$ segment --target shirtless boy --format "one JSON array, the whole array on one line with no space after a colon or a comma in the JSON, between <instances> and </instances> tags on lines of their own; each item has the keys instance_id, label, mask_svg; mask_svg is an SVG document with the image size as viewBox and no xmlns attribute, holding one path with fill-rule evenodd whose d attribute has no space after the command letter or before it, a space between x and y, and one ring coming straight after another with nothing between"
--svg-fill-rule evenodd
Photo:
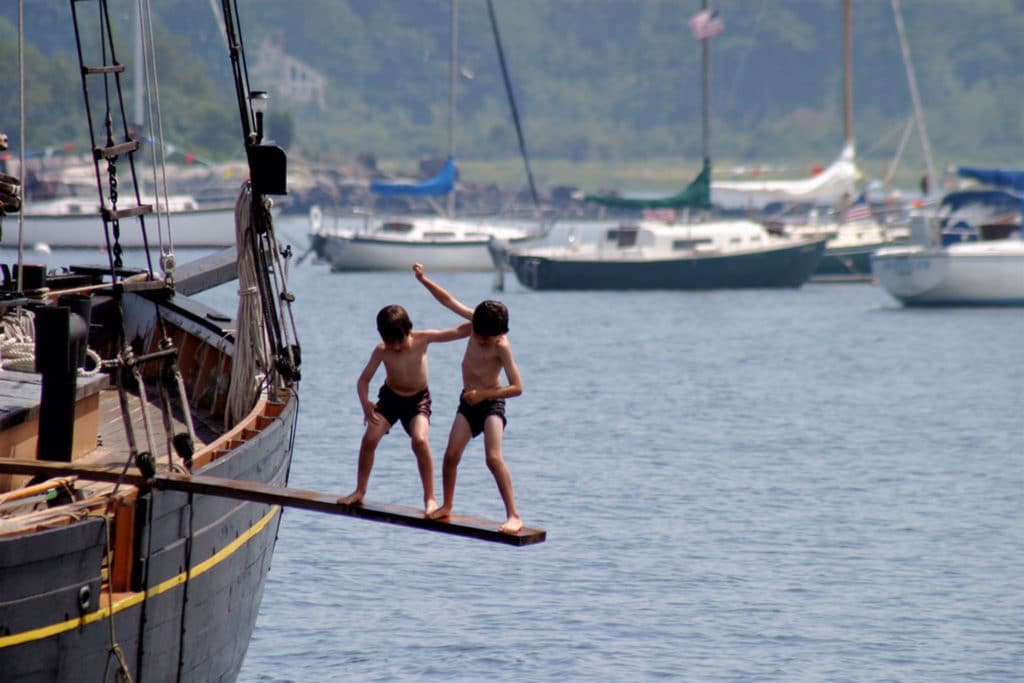
<instances>
[{"instance_id":1,"label":"shirtless boy","mask_svg":"<svg viewBox=\"0 0 1024 683\"><path fill-rule=\"evenodd\" d=\"M513 357L508 337L508 313L505 305L495 301L484 301L473 310L458 301L445 290L425 276L422 265L416 263L413 268L417 278L440 303L457 314L472 321L472 330L462 363L463 388L457 413L452 426L443 462L443 502L440 508L427 515L436 519L445 519L451 516L458 465L465 449L471 439L483 432L486 463L494 478L505 507L507 519L499 528L501 532L516 533L524 526L516 509L510 473L503 457L502 444L505 423L505 399L522 394L522 381ZM503 370L509 383L503 387L500 376Z\"/></svg>"},{"instance_id":2,"label":"shirtless boy","mask_svg":"<svg viewBox=\"0 0 1024 683\"><path fill-rule=\"evenodd\" d=\"M380 310L377 316L377 327L382 340L374 349L357 382L357 391L363 410L366 429L360 445L356 490L338 499L340 503L360 504L365 496L377 446L382 438L399 419L410 438L424 492L424 510L428 515L438 509L433 489L433 465L428 437L431 400L428 385L427 346L434 342L445 342L467 337L470 333L471 323L444 330L413 330L411 321L405 309L397 305L389 305ZM377 404L368 399L370 382L382 362L387 375L379 391Z\"/></svg>"}]
</instances>

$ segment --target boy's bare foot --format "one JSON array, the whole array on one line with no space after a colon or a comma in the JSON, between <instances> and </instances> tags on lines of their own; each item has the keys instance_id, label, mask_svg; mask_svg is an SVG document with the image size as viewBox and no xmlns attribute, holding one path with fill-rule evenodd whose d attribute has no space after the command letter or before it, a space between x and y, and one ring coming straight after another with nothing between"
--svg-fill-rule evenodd
<instances>
[{"instance_id":1,"label":"boy's bare foot","mask_svg":"<svg viewBox=\"0 0 1024 683\"><path fill-rule=\"evenodd\" d=\"M362 503L365 494L358 491L356 491L344 497L339 497L337 501L339 504L356 505Z\"/></svg>"},{"instance_id":2,"label":"boy's bare foot","mask_svg":"<svg viewBox=\"0 0 1024 683\"><path fill-rule=\"evenodd\" d=\"M438 503L432 498L427 500L425 506L425 514L428 518L433 513L439 509Z\"/></svg>"},{"instance_id":3,"label":"boy's bare foot","mask_svg":"<svg viewBox=\"0 0 1024 683\"><path fill-rule=\"evenodd\" d=\"M520 531L523 526L522 520L517 516L510 516L505 523L500 526L498 531L502 533L514 534Z\"/></svg>"},{"instance_id":4,"label":"boy's bare foot","mask_svg":"<svg viewBox=\"0 0 1024 683\"><path fill-rule=\"evenodd\" d=\"M441 506L430 512L428 512L427 517L431 519L440 520L448 520L451 516L451 508L447 506Z\"/></svg>"}]
</instances>

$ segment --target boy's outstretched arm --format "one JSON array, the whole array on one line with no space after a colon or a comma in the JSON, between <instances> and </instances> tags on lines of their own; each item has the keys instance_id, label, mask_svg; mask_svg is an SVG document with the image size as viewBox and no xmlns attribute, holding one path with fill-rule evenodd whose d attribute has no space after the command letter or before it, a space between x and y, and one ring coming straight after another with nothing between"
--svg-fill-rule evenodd
<instances>
[{"instance_id":1,"label":"boy's outstretched arm","mask_svg":"<svg viewBox=\"0 0 1024 683\"><path fill-rule=\"evenodd\" d=\"M471 322L464 322L456 327L443 330L420 330L419 334L430 343L437 342L447 342L465 338L470 336L472 330L472 326Z\"/></svg>"},{"instance_id":2,"label":"boy's outstretched arm","mask_svg":"<svg viewBox=\"0 0 1024 683\"><path fill-rule=\"evenodd\" d=\"M423 265L416 263L413 266L413 270L417 279L428 289L437 301L447 308L468 320L472 320L473 310L456 299L446 290L428 278L424 273Z\"/></svg>"}]
</instances>

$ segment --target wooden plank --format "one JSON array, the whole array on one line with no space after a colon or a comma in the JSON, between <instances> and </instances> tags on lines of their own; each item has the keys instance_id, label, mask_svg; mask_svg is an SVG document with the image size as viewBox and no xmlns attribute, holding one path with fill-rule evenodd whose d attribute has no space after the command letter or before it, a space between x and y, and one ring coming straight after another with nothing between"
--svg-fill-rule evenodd
<instances>
[{"instance_id":1,"label":"wooden plank","mask_svg":"<svg viewBox=\"0 0 1024 683\"><path fill-rule=\"evenodd\" d=\"M356 506L339 503L336 495L307 490L276 486L260 483L200 475L191 476L165 472L157 473L153 480L147 480L133 466L122 476L121 467L111 467L24 460L0 459L0 473L31 474L44 474L50 476L77 476L81 479L112 482L121 481L135 486L219 496L352 517L516 546L522 546L545 542L546 530L524 527L515 534L498 532L500 522L457 515L446 521L427 519L419 508L366 501Z\"/></svg>"},{"instance_id":2,"label":"wooden plank","mask_svg":"<svg viewBox=\"0 0 1024 683\"><path fill-rule=\"evenodd\" d=\"M184 296L191 296L237 278L237 264L238 258L235 247L231 246L213 254L179 265L175 272L175 290Z\"/></svg>"}]
</instances>

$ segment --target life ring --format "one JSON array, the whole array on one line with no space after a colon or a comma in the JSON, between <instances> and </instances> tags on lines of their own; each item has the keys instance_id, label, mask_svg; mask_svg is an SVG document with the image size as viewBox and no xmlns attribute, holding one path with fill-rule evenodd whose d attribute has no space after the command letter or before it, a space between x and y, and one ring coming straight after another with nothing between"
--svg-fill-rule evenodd
<instances>
[{"instance_id":1,"label":"life ring","mask_svg":"<svg viewBox=\"0 0 1024 683\"><path fill-rule=\"evenodd\" d=\"M311 230L318 233L322 226L323 218L323 213L319 205L312 205L309 211L309 219Z\"/></svg>"}]
</instances>

